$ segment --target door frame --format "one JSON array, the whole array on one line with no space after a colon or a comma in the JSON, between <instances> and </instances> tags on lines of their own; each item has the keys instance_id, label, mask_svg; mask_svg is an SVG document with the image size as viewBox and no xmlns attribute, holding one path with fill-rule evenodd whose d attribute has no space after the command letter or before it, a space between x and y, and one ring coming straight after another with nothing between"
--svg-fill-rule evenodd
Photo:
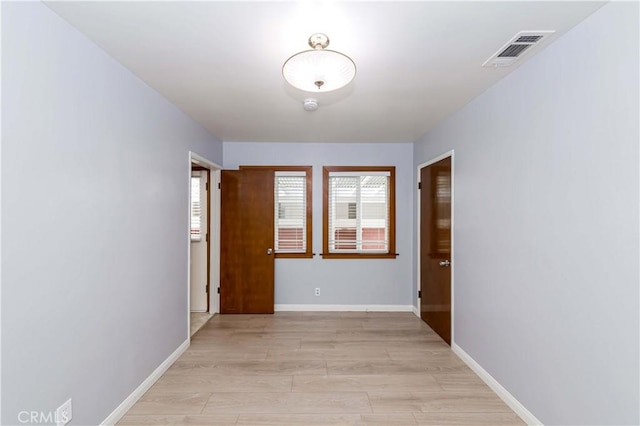
<instances>
[{"instance_id":1,"label":"door frame","mask_svg":"<svg viewBox=\"0 0 640 426\"><path fill-rule=\"evenodd\" d=\"M188 177L186 181L188 185L188 202L187 206L188 210L187 233L187 274L186 278L187 302L187 334L191 340L190 325L190 317L191 311L190 307L191 257L191 243L190 234L191 222L190 218L191 212L191 169L193 164L203 167L210 171L209 187L209 196L210 202L208 230L210 238L209 237L210 253L209 260L210 264L209 279L210 286L209 297L209 314L219 313L220 307L218 290L219 286L220 252L220 193L217 189L220 181L220 174L221 166L189 150L188 157Z\"/></svg>"},{"instance_id":2,"label":"door frame","mask_svg":"<svg viewBox=\"0 0 640 426\"><path fill-rule=\"evenodd\" d=\"M454 228L455 222L454 218L455 194L455 161L454 150L450 150L428 161L417 166L416 189L416 204L417 206L416 225L416 285L417 291L421 291L421 250L420 246L421 228L420 223L421 207L420 199L421 193L419 187L421 180L421 169L422 169L449 157L451 158L451 246L450 250L451 264L450 270L451 274L451 347L455 342L454 338L455 334L454 319L455 300L454 296L455 292L455 247ZM417 310L415 313L420 319L421 305L421 298L417 298Z\"/></svg>"}]
</instances>

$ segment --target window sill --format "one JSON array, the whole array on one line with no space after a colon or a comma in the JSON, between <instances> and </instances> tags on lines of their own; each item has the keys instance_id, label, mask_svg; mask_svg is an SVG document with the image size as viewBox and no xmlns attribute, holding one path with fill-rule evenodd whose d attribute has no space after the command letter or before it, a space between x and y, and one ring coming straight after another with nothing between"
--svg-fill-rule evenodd
<instances>
[{"instance_id":1,"label":"window sill","mask_svg":"<svg viewBox=\"0 0 640 426\"><path fill-rule=\"evenodd\" d=\"M278 259L285 258L313 258L314 255L311 253L275 253L275 258L280 258Z\"/></svg>"},{"instance_id":2,"label":"window sill","mask_svg":"<svg viewBox=\"0 0 640 426\"><path fill-rule=\"evenodd\" d=\"M400 254L394 253L375 253L371 254L357 253L325 253L321 255L323 259L394 259Z\"/></svg>"}]
</instances>

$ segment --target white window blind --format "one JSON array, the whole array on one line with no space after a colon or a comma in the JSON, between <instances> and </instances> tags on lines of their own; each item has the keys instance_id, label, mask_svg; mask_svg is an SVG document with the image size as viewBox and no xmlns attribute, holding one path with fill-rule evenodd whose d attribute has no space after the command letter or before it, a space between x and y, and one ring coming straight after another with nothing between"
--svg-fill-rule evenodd
<instances>
[{"instance_id":1,"label":"white window blind","mask_svg":"<svg viewBox=\"0 0 640 426\"><path fill-rule=\"evenodd\" d=\"M328 178L328 240L330 253L389 253L389 226L390 216L389 202L390 186L390 172L365 172L330 172Z\"/></svg>"},{"instance_id":2,"label":"white window blind","mask_svg":"<svg viewBox=\"0 0 640 426\"><path fill-rule=\"evenodd\" d=\"M276 253L305 253L307 249L307 229L306 182L307 180L305 171L276 171L274 188L275 196L275 249Z\"/></svg>"},{"instance_id":3,"label":"white window blind","mask_svg":"<svg viewBox=\"0 0 640 426\"><path fill-rule=\"evenodd\" d=\"M201 179L199 174L192 174L191 181L191 220L190 231L191 241L201 241L202 238L201 233L201 215L202 211L201 206Z\"/></svg>"}]
</instances>

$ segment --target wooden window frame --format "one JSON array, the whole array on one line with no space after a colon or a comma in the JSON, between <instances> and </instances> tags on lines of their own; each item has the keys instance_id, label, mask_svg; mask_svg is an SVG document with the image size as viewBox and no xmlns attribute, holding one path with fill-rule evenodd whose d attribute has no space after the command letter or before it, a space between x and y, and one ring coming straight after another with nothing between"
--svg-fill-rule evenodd
<instances>
[{"instance_id":1,"label":"wooden window frame","mask_svg":"<svg viewBox=\"0 0 640 426\"><path fill-rule=\"evenodd\" d=\"M239 169L266 169L273 170L275 178L275 172L288 171L301 172L305 172L306 176L306 251L298 253L290 253L274 252L275 258L313 258L312 243L312 181L312 166L248 166L239 166Z\"/></svg>"},{"instance_id":2,"label":"wooden window frame","mask_svg":"<svg viewBox=\"0 0 640 426\"><path fill-rule=\"evenodd\" d=\"M396 206L395 181L395 166L323 166L323 253L320 255L325 259L394 259L397 257L396 248ZM389 247L387 253L329 253L329 200L328 196L329 188L329 174L332 172L389 172L389 231Z\"/></svg>"}]
</instances>

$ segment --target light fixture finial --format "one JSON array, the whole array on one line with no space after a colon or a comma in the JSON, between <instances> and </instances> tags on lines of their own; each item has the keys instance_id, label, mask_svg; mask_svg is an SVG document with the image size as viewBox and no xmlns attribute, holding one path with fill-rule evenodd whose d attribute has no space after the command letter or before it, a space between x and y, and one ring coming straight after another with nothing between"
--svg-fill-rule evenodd
<instances>
[{"instance_id":1,"label":"light fixture finial","mask_svg":"<svg viewBox=\"0 0 640 426\"><path fill-rule=\"evenodd\" d=\"M312 48L317 50L320 49L325 49L329 44L329 39L327 35L323 33L313 33L309 38L308 43Z\"/></svg>"}]
</instances>

